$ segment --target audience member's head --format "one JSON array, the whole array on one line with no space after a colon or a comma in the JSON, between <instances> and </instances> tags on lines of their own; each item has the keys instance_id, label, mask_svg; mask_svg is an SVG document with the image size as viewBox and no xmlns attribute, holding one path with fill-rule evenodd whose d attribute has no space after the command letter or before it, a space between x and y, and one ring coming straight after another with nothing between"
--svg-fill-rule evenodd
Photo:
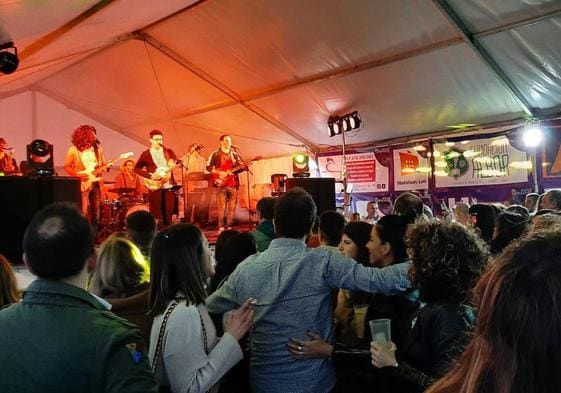
<instances>
[{"instance_id":1,"label":"audience member's head","mask_svg":"<svg viewBox=\"0 0 561 393\"><path fill-rule=\"evenodd\" d=\"M256 253L257 251L255 239L250 233L245 232L235 234L227 239L221 249L220 255L215 257L216 260L215 273L211 279L210 292L215 291L226 278L235 270L238 265L248 257Z\"/></svg>"},{"instance_id":2,"label":"audience member's head","mask_svg":"<svg viewBox=\"0 0 561 393\"><path fill-rule=\"evenodd\" d=\"M411 275L414 287L419 288L419 300L429 304L463 304L469 300L472 289L479 278L486 264L488 257L487 247L484 243L473 231L458 223L433 221L426 222L418 222L407 230L406 242L412 262Z\"/></svg>"},{"instance_id":3,"label":"audience member's head","mask_svg":"<svg viewBox=\"0 0 561 393\"><path fill-rule=\"evenodd\" d=\"M561 210L561 189L551 189L545 193L542 203L542 208L544 209Z\"/></svg>"},{"instance_id":4,"label":"audience member's head","mask_svg":"<svg viewBox=\"0 0 561 393\"><path fill-rule=\"evenodd\" d=\"M525 218L529 218L530 217L530 213L527 208L521 205L517 204L513 204L509 206L508 206L505 211L517 213L525 217Z\"/></svg>"},{"instance_id":5,"label":"audience member's head","mask_svg":"<svg viewBox=\"0 0 561 393\"><path fill-rule=\"evenodd\" d=\"M536 211L542 210L543 208L543 200L545 193L541 193L538 198L536 207Z\"/></svg>"},{"instance_id":6,"label":"audience member's head","mask_svg":"<svg viewBox=\"0 0 561 393\"><path fill-rule=\"evenodd\" d=\"M465 226L471 225L470 217L469 212L469 204L462 202L460 202L456 204L456 205L453 209L454 216L456 220L456 221Z\"/></svg>"},{"instance_id":7,"label":"audience member's head","mask_svg":"<svg viewBox=\"0 0 561 393\"><path fill-rule=\"evenodd\" d=\"M257 202L256 208L259 213L260 220L272 220L274 216L274 209L277 199L272 197L264 197Z\"/></svg>"},{"instance_id":8,"label":"audience member's head","mask_svg":"<svg viewBox=\"0 0 561 393\"><path fill-rule=\"evenodd\" d=\"M366 208L367 215L366 219L373 219L377 218L378 214L378 203L376 200L372 200L367 203Z\"/></svg>"},{"instance_id":9,"label":"audience member's head","mask_svg":"<svg viewBox=\"0 0 561 393\"><path fill-rule=\"evenodd\" d=\"M422 216L423 212L423 203L421 198L412 193L408 192L404 192L398 196L394 203L393 213L402 216L406 218L409 223L413 222L417 219Z\"/></svg>"},{"instance_id":10,"label":"audience member's head","mask_svg":"<svg viewBox=\"0 0 561 393\"><path fill-rule=\"evenodd\" d=\"M95 271L92 278L92 282L90 290L97 295L103 297L117 298L126 297L135 294L135 288L139 288L140 285L149 281L148 266L138 247L130 241L124 238L113 235L106 239L102 245L98 257Z\"/></svg>"},{"instance_id":11,"label":"audience member's head","mask_svg":"<svg viewBox=\"0 0 561 393\"><path fill-rule=\"evenodd\" d=\"M561 353L558 348L561 344L561 269L559 263L561 252L561 236L559 232L548 232L524 239L511 245L493 263L478 283L475 291L480 298L480 304L474 336L454 368L426 392L433 393L501 393L505 392L550 393L556 392L561 384L561 374L558 367L561 363Z\"/></svg>"},{"instance_id":12,"label":"audience member's head","mask_svg":"<svg viewBox=\"0 0 561 393\"><path fill-rule=\"evenodd\" d=\"M337 247L340 243L343 230L346 224L345 219L343 215L333 210L325 211L320 215L319 225L319 229L320 241L322 245Z\"/></svg>"},{"instance_id":13,"label":"audience member's head","mask_svg":"<svg viewBox=\"0 0 561 393\"><path fill-rule=\"evenodd\" d=\"M539 199L539 194L537 193L530 193L525 196L524 207L531 213L535 211L537 207L538 197Z\"/></svg>"},{"instance_id":14,"label":"audience member's head","mask_svg":"<svg viewBox=\"0 0 561 393\"><path fill-rule=\"evenodd\" d=\"M4 256L0 254L0 308L1 308L9 304L15 303L19 301L20 295L18 291L16 278L12 268L9 262Z\"/></svg>"},{"instance_id":15,"label":"audience member's head","mask_svg":"<svg viewBox=\"0 0 561 393\"><path fill-rule=\"evenodd\" d=\"M31 272L38 277L47 279L58 280L69 278L80 273L86 268L88 260L94 256L93 230L87 220L74 205L63 203L58 203L47 206L36 214L31 221L25 233L23 241L24 261Z\"/></svg>"},{"instance_id":16,"label":"audience member's head","mask_svg":"<svg viewBox=\"0 0 561 393\"><path fill-rule=\"evenodd\" d=\"M382 267L397 263L404 262L407 258L407 251L404 240L408 222L407 218L393 214L382 216L372 228L369 242L367 244L370 256L370 264L377 267Z\"/></svg>"},{"instance_id":17,"label":"audience member's head","mask_svg":"<svg viewBox=\"0 0 561 393\"><path fill-rule=\"evenodd\" d=\"M136 244L145 256L149 256L152 242L156 233L156 221L154 216L152 213L145 211L137 211L128 215L125 220L127 233L129 240Z\"/></svg>"},{"instance_id":18,"label":"audience member's head","mask_svg":"<svg viewBox=\"0 0 561 393\"><path fill-rule=\"evenodd\" d=\"M339 249L343 255L354 259L358 262L365 266L370 266L370 256L368 248L366 246L369 241L372 228L372 225L364 221L358 221L356 222L351 222L346 225L344 229L341 241L339 245Z\"/></svg>"},{"instance_id":19,"label":"audience member's head","mask_svg":"<svg viewBox=\"0 0 561 393\"><path fill-rule=\"evenodd\" d=\"M356 222L361 221L361 218L360 213L355 212L353 213L352 213L350 217L349 222Z\"/></svg>"},{"instance_id":20,"label":"audience member's head","mask_svg":"<svg viewBox=\"0 0 561 393\"><path fill-rule=\"evenodd\" d=\"M516 212L507 210L498 214L496 219L493 237L490 244L492 254L499 254L505 247L513 241L516 240L526 233L529 223L529 215L525 216Z\"/></svg>"},{"instance_id":21,"label":"audience member's head","mask_svg":"<svg viewBox=\"0 0 561 393\"><path fill-rule=\"evenodd\" d=\"M493 236L496 216L496 212L495 207L488 204L478 203L470 206L469 211L471 221L473 225L477 228L479 232L481 237L485 242L490 243Z\"/></svg>"},{"instance_id":22,"label":"audience member's head","mask_svg":"<svg viewBox=\"0 0 561 393\"><path fill-rule=\"evenodd\" d=\"M150 309L149 314L153 316L160 314L165 311L167 305L180 291L186 298L188 303L198 305L204 302L207 295L205 287L205 281L209 276L212 268L210 252L207 241L200 229L191 224L177 224L171 226L159 233L154 240L151 253L150 279Z\"/></svg>"},{"instance_id":23,"label":"audience member's head","mask_svg":"<svg viewBox=\"0 0 561 393\"><path fill-rule=\"evenodd\" d=\"M216 262L222 259L223 251L229 239L241 233L240 231L232 229L228 230L225 230L220 233L217 238L214 249L214 258Z\"/></svg>"},{"instance_id":24,"label":"audience member's head","mask_svg":"<svg viewBox=\"0 0 561 393\"><path fill-rule=\"evenodd\" d=\"M296 187L289 190L278 199L274 211L274 220L275 232L278 237L301 239L305 238L309 233L315 220L317 211L316 206L311 196L302 188Z\"/></svg>"}]
</instances>

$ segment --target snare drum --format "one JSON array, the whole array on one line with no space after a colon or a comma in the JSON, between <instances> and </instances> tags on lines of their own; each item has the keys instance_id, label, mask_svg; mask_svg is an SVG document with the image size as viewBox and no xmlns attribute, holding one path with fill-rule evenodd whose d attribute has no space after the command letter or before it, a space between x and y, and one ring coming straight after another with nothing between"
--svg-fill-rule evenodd
<instances>
[{"instance_id":1,"label":"snare drum","mask_svg":"<svg viewBox=\"0 0 561 393\"><path fill-rule=\"evenodd\" d=\"M100 204L100 223L114 223L118 221L122 211L123 205L121 201L117 200L103 200Z\"/></svg>"}]
</instances>

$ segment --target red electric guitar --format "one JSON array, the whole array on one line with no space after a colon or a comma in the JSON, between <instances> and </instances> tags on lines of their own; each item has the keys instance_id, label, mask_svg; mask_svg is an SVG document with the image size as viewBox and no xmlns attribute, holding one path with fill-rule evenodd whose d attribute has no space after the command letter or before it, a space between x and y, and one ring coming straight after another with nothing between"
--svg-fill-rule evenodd
<instances>
[{"instance_id":1,"label":"red electric guitar","mask_svg":"<svg viewBox=\"0 0 561 393\"><path fill-rule=\"evenodd\" d=\"M226 170L220 170L216 173L211 173L211 180L214 186L220 187L227 183L231 179L237 174L245 171L249 170L249 166L254 162L262 159L262 156L257 156L250 161L242 162Z\"/></svg>"}]
</instances>

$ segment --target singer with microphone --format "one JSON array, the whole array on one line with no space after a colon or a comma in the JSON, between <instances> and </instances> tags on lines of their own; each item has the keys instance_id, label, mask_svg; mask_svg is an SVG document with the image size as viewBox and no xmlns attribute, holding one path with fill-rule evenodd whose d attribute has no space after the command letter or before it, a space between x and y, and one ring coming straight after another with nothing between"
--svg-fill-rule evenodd
<instances>
[{"instance_id":1,"label":"singer with microphone","mask_svg":"<svg viewBox=\"0 0 561 393\"><path fill-rule=\"evenodd\" d=\"M15 174L19 172L18 166L16 161L13 156L14 152L13 148L9 147L4 138L0 138L0 176Z\"/></svg>"},{"instance_id":2,"label":"singer with microphone","mask_svg":"<svg viewBox=\"0 0 561 393\"><path fill-rule=\"evenodd\" d=\"M235 168L244 164L236 148L232 146L232 139L230 135L221 135L219 139L220 141L220 148L211 154L207 165L207 169L211 174L213 185L216 189L217 204L218 212L218 229L220 233L227 228L229 229L233 226L235 210L237 203L239 184L239 178Z\"/></svg>"},{"instance_id":3,"label":"singer with microphone","mask_svg":"<svg viewBox=\"0 0 561 393\"><path fill-rule=\"evenodd\" d=\"M135 166L134 172L144 178L144 183L148 190L149 210L155 217L160 227L168 226L171 222L173 213L177 211L177 202L173 187L176 183L172 171L176 165L177 159L177 155L170 149L163 146L163 135L162 131L156 129L149 132L150 142L150 148L142 152Z\"/></svg>"}]
</instances>

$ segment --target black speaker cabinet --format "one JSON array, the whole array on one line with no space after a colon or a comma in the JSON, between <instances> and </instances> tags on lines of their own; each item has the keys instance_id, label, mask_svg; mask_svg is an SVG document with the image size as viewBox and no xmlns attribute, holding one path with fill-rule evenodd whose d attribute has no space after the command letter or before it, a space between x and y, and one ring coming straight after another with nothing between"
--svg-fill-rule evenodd
<instances>
[{"instance_id":1,"label":"black speaker cabinet","mask_svg":"<svg viewBox=\"0 0 561 393\"><path fill-rule=\"evenodd\" d=\"M327 210L335 210L336 205L335 190L335 178L288 178L286 181L286 189L289 190L295 187L300 187L306 190L312 197L317 207L318 215Z\"/></svg>"},{"instance_id":2,"label":"black speaker cabinet","mask_svg":"<svg viewBox=\"0 0 561 393\"><path fill-rule=\"evenodd\" d=\"M22 263L22 241L25 230L35 213L48 204L64 201L74 203L81 209L81 201L80 182L78 178L64 177L39 177L35 178L16 176L0 177L0 224L2 228L0 239L0 252L14 264Z\"/></svg>"}]
</instances>

